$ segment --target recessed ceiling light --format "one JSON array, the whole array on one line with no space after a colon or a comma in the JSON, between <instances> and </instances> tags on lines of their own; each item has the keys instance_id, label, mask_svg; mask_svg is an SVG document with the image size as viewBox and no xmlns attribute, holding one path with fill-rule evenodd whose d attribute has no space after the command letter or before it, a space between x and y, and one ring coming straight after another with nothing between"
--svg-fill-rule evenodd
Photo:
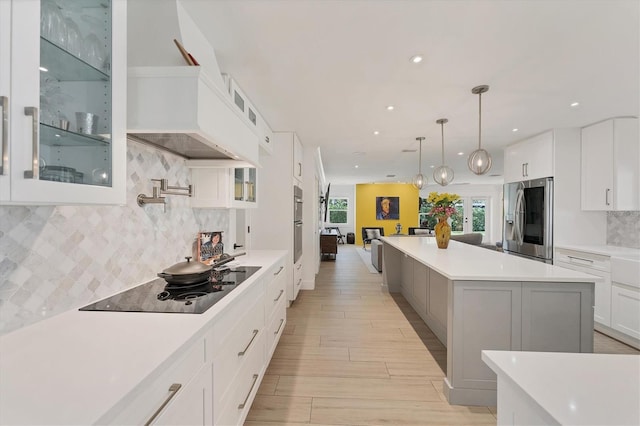
<instances>
[{"instance_id":1,"label":"recessed ceiling light","mask_svg":"<svg viewBox=\"0 0 640 426\"><path fill-rule=\"evenodd\" d=\"M580 105L580 103L578 102L574 102L569 105L572 107L576 107Z\"/></svg>"},{"instance_id":2,"label":"recessed ceiling light","mask_svg":"<svg viewBox=\"0 0 640 426\"><path fill-rule=\"evenodd\" d=\"M513 128L512 131L514 132L518 132L519 129L517 128Z\"/></svg>"},{"instance_id":3,"label":"recessed ceiling light","mask_svg":"<svg viewBox=\"0 0 640 426\"><path fill-rule=\"evenodd\" d=\"M379 135L380 132L376 130L376 131L373 132L374 135Z\"/></svg>"},{"instance_id":4,"label":"recessed ceiling light","mask_svg":"<svg viewBox=\"0 0 640 426\"><path fill-rule=\"evenodd\" d=\"M390 105L385 108L389 111L390 111L394 110L394 106L392 105Z\"/></svg>"},{"instance_id":5,"label":"recessed ceiling light","mask_svg":"<svg viewBox=\"0 0 640 426\"><path fill-rule=\"evenodd\" d=\"M48 72L48 69L44 67L39 67L39 70L43 72Z\"/></svg>"},{"instance_id":6,"label":"recessed ceiling light","mask_svg":"<svg viewBox=\"0 0 640 426\"><path fill-rule=\"evenodd\" d=\"M460 156L464 155L464 152L459 152L456 154Z\"/></svg>"},{"instance_id":7,"label":"recessed ceiling light","mask_svg":"<svg viewBox=\"0 0 640 426\"><path fill-rule=\"evenodd\" d=\"M435 166L433 165L431 165L430 168L435 168Z\"/></svg>"},{"instance_id":8,"label":"recessed ceiling light","mask_svg":"<svg viewBox=\"0 0 640 426\"><path fill-rule=\"evenodd\" d=\"M416 64L421 62L423 59L424 58L420 55L416 55L410 58L411 62Z\"/></svg>"},{"instance_id":9,"label":"recessed ceiling light","mask_svg":"<svg viewBox=\"0 0 640 426\"><path fill-rule=\"evenodd\" d=\"M355 165L355 168L359 168L359 166L357 165Z\"/></svg>"}]
</instances>

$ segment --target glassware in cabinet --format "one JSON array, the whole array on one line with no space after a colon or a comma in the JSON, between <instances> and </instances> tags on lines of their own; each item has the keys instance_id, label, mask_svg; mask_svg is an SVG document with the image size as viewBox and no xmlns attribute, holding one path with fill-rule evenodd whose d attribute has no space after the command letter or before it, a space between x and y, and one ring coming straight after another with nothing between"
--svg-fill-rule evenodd
<instances>
[{"instance_id":1,"label":"glassware in cabinet","mask_svg":"<svg viewBox=\"0 0 640 426\"><path fill-rule=\"evenodd\" d=\"M110 69L112 20L111 0L41 0L39 145L38 152L34 154L34 169L30 172L31 176L44 180L111 187L112 179L112 93Z\"/></svg>"}]
</instances>

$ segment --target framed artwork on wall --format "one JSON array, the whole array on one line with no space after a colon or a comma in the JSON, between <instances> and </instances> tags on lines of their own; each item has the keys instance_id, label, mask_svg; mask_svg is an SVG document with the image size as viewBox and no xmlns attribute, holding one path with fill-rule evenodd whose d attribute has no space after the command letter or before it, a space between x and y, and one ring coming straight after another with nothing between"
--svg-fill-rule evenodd
<instances>
[{"instance_id":1,"label":"framed artwork on wall","mask_svg":"<svg viewBox=\"0 0 640 426\"><path fill-rule=\"evenodd\" d=\"M387 197L381 196L376 198L376 220L399 220L399 197Z\"/></svg>"}]
</instances>

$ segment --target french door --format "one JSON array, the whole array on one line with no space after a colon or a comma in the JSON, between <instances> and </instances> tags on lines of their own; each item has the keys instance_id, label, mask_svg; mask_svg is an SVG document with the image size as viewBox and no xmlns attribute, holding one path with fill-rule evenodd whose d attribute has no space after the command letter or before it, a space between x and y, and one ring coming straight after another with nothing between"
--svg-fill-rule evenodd
<instances>
[{"instance_id":1,"label":"french door","mask_svg":"<svg viewBox=\"0 0 640 426\"><path fill-rule=\"evenodd\" d=\"M455 204L456 214L452 215L451 220L452 234L459 234L475 232L482 233L484 237L483 240L486 240L490 234L489 231L489 220L490 215L489 208L490 205L488 197L463 197Z\"/></svg>"}]
</instances>

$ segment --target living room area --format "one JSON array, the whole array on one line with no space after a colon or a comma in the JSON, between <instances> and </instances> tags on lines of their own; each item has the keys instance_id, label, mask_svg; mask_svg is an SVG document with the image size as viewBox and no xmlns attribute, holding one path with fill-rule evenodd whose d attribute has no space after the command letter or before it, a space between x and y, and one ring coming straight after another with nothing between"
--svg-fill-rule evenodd
<instances>
[{"instance_id":1,"label":"living room area","mask_svg":"<svg viewBox=\"0 0 640 426\"><path fill-rule=\"evenodd\" d=\"M426 228L432 231L436 220L427 215L430 208L426 201L430 192L442 192L443 188L437 185L429 185L419 190L409 183L379 183L348 185L332 184L329 197L327 218L324 224L324 230L333 229L342 236L343 242L347 243L350 233L356 246L362 247L366 236L362 228L382 228L385 236L396 234L413 235L411 228ZM447 192L454 193L460 196L460 201L456 203L456 212L451 219L452 235L474 233L478 232L482 234L482 244L494 244L502 240L501 230L502 200L502 184L486 185L459 184L447 186ZM382 209L388 207L388 214Z\"/></svg>"}]
</instances>

